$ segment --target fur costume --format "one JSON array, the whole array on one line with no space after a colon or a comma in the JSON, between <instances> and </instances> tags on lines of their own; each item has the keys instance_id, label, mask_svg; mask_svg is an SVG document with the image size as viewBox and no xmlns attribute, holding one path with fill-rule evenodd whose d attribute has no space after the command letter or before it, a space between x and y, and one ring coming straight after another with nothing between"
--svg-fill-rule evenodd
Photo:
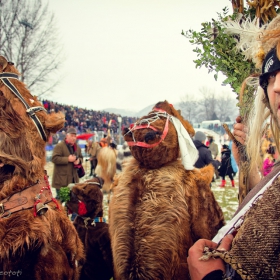
<instances>
[{"instance_id":1,"label":"fur costume","mask_svg":"<svg viewBox=\"0 0 280 280\"><path fill-rule=\"evenodd\" d=\"M157 103L149 115L143 117L129 130L124 135L125 140L129 144L133 158L123 164L123 171L118 177L118 182L114 189L114 194L109 209L109 227L111 239L114 264L114 279L147 279L189 279L187 264L187 252L191 245L200 238L212 238L224 223L223 214L210 188L210 184L214 171L211 165L201 169L193 169L193 165L187 171L179 158L180 154L178 133L169 117L173 116L180 122L190 135L194 136L194 130L167 101ZM138 147L138 143L148 147Z\"/></svg>"},{"instance_id":2,"label":"fur costume","mask_svg":"<svg viewBox=\"0 0 280 280\"><path fill-rule=\"evenodd\" d=\"M50 134L56 132L63 127L65 119L62 113L54 113L50 115L41 110L43 106L36 97L32 96L24 84L17 78L18 72L14 66L0 55L0 182L0 265L1 279L24 279L33 280L48 279L78 279L80 267L84 257L83 246L74 227L62 209L62 207L52 196L47 177L44 170L46 157L45 152L45 145ZM41 135L32 118L32 114L40 121L42 130ZM19 91L20 98L10 90L13 86ZM7 81L4 76L11 75L9 86L6 85ZM27 107L35 107L35 112L31 112L33 108ZM10 272L9 276L4 272Z\"/></svg>"},{"instance_id":3,"label":"fur costume","mask_svg":"<svg viewBox=\"0 0 280 280\"><path fill-rule=\"evenodd\" d=\"M110 188L115 174L116 172L116 157L117 157L115 149L110 147L103 147L99 152L97 159L99 161L95 170L96 175L100 177L104 180L104 183L102 187L103 192L107 194L108 193L110 192Z\"/></svg>"},{"instance_id":4,"label":"fur costume","mask_svg":"<svg viewBox=\"0 0 280 280\"><path fill-rule=\"evenodd\" d=\"M74 225L85 247L86 255L86 261L82 269L80 280L88 280L92 279L103 280L109 280L113 275L113 265L111 247L109 235L108 225L103 217L103 195L101 189L103 183L102 179L96 177L85 182L74 185L71 191L71 198L69 202L67 202L67 207L74 212L79 214L74 221Z\"/></svg>"}]
</instances>

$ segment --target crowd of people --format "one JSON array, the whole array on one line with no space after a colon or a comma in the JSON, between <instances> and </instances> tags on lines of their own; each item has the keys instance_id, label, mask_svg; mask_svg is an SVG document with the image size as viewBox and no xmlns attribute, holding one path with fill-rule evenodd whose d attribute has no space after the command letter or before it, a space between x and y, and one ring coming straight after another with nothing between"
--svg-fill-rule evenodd
<instances>
[{"instance_id":1,"label":"crowd of people","mask_svg":"<svg viewBox=\"0 0 280 280\"><path fill-rule=\"evenodd\" d=\"M119 128L119 124L118 119L119 115L103 111L97 111L90 109L86 109L80 108L76 106L61 104L45 99L41 101L48 112L55 112L62 111L65 115L65 124L64 128L60 130L57 134L52 136L50 140L50 144L57 144L59 140L63 140L65 136L65 132L71 127L76 128L78 134L89 132L102 131L106 133L110 122L110 128L111 134L114 138L118 138L119 129L123 129L125 127L129 127L130 124L136 122L136 117L122 116L121 128Z\"/></svg>"}]
</instances>

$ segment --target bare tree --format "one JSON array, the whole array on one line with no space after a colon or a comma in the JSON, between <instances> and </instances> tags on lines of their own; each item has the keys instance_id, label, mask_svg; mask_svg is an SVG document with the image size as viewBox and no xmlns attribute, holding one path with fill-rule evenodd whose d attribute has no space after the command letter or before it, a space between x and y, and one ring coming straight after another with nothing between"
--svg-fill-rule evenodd
<instances>
[{"instance_id":1,"label":"bare tree","mask_svg":"<svg viewBox=\"0 0 280 280\"><path fill-rule=\"evenodd\" d=\"M45 95L52 91L58 83L57 71L62 61L62 50L58 44L57 28L55 27L54 14L48 11L48 2L41 0L31 1L33 0L0 0L0 51L8 60L13 61L21 74L21 79L28 87L34 95L40 96Z\"/></svg>"},{"instance_id":2,"label":"bare tree","mask_svg":"<svg viewBox=\"0 0 280 280\"><path fill-rule=\"evenodd\" d=\"M189 94L187 94L182 98L181 99L181 103L180 101L179 106L182 112L182 116L186 119L192 123L194 123L197 118L197 117L199 110L198 105L198 101L194 99L194 96Z\"/></svg>"},{"instance_id":3,"label":"bare tree","mask_svg":"<svg viewBox=\"0 0 280 280\"><path fill-rule=\"evenodd\" d=\"M219 119L222 121L226 121L227 118L230 118L232 122L237 116L238 114L238 109L236 105L237 104L237 100L233 97L235 96L229 96L229 94L227 93L222 94L218 99L217 97L216 105L218 110Z\"/></svg>"},{"instance_id":4,"label":"bare tree","mask_svg":"<svg viewBox=\"0 0 280 280\"><path fill-rule=\"evenodd\" d=\"M234 120L238 114L237 101L233 96L231 96L227 93L222 93L218 95L215 91L206 87L199 88L200 94L200 98L196 98L192 95L186 94L181 100L179 106L182 111L182 115L188 120L193 123L208 120L218 119L223 122L227 119Z\"/></svg>"},{"instance_id":5,"label":"bare tree","mask_svg":"<svg viewBox=\"0 0 280 280\"><path fill-rule=\"evenodd\" d=\"M206 87L203 87L199 89L199 90L202 95L203 98L202 98L201 102L200 102L203 108L202 113L204 116L204 120L211 120L212 116L215 111L216 107L216 94L213 90Z\"/></svg>"}]
</instances>

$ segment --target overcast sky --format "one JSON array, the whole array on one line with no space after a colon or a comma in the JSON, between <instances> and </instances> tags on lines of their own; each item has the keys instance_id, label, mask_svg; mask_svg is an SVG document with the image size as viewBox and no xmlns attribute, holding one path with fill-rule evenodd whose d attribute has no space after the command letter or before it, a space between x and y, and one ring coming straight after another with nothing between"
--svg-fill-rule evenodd
<instances>
[{"instance_id":1,"label":"overcast sky","mask_svg":"<svg viewBox=\"0 0 280 280\"><path fill-rule=\"evenodd\" d=\"M202 21L209 21L213 18L217 19L217 12L221 12L224 7L228 6L231 13L232 11L230 0L217 0L213 1L205 0L192 1L184 0L50 0L50 10L55 13L60 42L63 46L66 59L60 73L65 77L50 98L60 103L70 104L89 109L100 110L113 107L138 111L149 105L165 100L171 103L179 102L187 94L199 95L199 89L203 87L215 89L217 93L221 92L235 96L229 87L221 86L222 76L217 83L213 77L214 73L208 74L207 68L196 69L193 60L197 58L193 52L194 47L189 43L188 39L181 35L182 30L194 29L200 31Z\"/></svg>"}]
</instances>

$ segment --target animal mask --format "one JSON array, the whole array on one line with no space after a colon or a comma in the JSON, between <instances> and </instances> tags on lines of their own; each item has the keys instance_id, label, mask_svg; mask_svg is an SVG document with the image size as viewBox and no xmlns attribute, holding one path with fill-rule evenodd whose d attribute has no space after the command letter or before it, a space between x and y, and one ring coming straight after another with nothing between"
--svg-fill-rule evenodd
<instances>
[{"instance_id":1,"label":"animal mask","mask_svg":"<svg viewBox=\"0 0 280 280\"><path fill-rule=\"evenodd\" d=\"M179 156L185 157L189 156L192 160L186 164L191 169L197 157L197 151L191 139L195 132L190 123L184 119L174 107L166 101L162 102L158 102L150 113L139 120L128 129L124 130L124 138L130 147L132 155L144 166L151 169L158 168L169 162L175 161ZM188 151L182 151L182 146L186 147L185 140L189 146ZM182 143L179 144L179 138ZM180 146L181 148L181 155L180 152ZM183 140L182 138L188 138Z\"/></svg>"},{"instance_id":2,"label":"animal mask","mask_svg":"<svg viewBox=\"0 0 280 280\"><path fill-rule=\"evenodd\" d=\"M67 207L73 212L77 213L81 216L88 216L93 217L102 216L103 212L103 207L102 209L103 201L103 194L101 189L103 182L102 178L95 177L95 178L85 181L87 182L75 184L71 190L70 201L67 202Z\"/></svg>"}]
</instances>

